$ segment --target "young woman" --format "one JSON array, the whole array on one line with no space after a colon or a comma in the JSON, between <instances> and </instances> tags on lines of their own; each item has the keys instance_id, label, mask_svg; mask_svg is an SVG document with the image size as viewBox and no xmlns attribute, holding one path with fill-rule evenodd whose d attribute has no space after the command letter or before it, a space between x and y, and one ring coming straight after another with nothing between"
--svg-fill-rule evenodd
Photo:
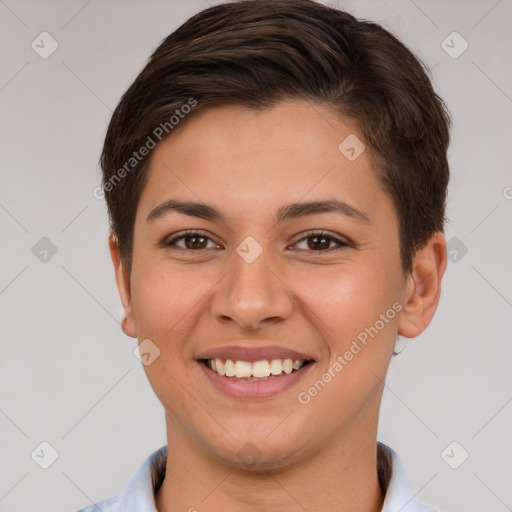
<instances>
[{"instance_id":1,"label":"young woman","mask_svg":"<svg viewBox=\"0 0 512 512\"><path fill-rule=\"evenodd\" d=\"M309 0L247 0L210 7L191 18L162 42L115 109L102 152L103 186L111 221L110 247L124 312L123 332L137 339L148 380L165 409L167 443L144 462L122 495L84 509L127 512L306 511L410 512L435 510L416 499L396 452L377 441L379 410L386 374L398 335L410 338L419 335L431 321L438 303L446 259L443 225L448 175L449 116L420 63L402 43L378 25Z\"/></svg>"}]
</instances>

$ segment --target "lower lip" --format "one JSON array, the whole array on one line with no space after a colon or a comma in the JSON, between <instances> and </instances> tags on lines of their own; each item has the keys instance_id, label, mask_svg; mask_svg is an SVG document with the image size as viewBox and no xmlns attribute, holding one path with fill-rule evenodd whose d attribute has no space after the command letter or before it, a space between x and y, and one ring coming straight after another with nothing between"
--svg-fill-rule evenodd
<instances>
[{"instance_id":1,"label":"lower lip","mask_svg":"<svg viewBox=\"0 0 512 512\"><path fill-rule=\"evenodd\" d=\"M225 394L232 397L249 399L266 398L274 396L298 383L301 379L309 373L310 369L315 363L311 362L295 371L265 380L259 381L240 381L232 379L219 375L202 362L198 362L203 372L216 388Z\"/></svg>"}]
</instances>

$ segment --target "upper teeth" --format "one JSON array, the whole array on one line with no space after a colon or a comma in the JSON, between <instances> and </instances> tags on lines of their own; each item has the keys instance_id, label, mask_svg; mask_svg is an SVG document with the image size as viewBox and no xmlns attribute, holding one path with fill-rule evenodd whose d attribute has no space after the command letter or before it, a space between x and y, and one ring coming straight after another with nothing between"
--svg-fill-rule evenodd
<instances>
[{"instance_id":1,"label":"upper teeth","mask_svg":"<svg viewBox=\"0 0 512 512\"><path fill-rule=\"evenodd\" d=\"M235 377L239 378L250 377L263 378L272 375L276 376L284 373L288 374L295 370L299 370L305 361L301 359L297 359L293 360L289 358L285 359L262 360L253 362L238 360L216 358L208 360L208 366L214 371L220 375L228 377Z\"/></svg>"}]
</instances>

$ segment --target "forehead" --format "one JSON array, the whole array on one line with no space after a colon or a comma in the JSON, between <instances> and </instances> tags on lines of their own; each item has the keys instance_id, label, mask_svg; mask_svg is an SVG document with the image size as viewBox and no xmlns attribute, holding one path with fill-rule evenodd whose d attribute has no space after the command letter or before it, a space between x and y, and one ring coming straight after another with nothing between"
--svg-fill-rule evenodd
<instances>
[{"instance_id":1,"label":"forehead","mask_svg":"<svg viewBox=\"0 0 512 512\"><path fill-rule=\"evenodd\" d=\"M200 199L215 205L220 209L236 207L238 214L256 215L290 201L336 198L346 201L361 210L389 202L378 182L372 168L371 157L355 124L344 119L337 113L322 105L299 101L285 101L268 110L252 110L234 106L206 109L185 120L171 135L157 146L152 155L148 181L141 197L141 207L147 210L155 207L175 192L192 200Z\"/></svg>"}]
</instances>

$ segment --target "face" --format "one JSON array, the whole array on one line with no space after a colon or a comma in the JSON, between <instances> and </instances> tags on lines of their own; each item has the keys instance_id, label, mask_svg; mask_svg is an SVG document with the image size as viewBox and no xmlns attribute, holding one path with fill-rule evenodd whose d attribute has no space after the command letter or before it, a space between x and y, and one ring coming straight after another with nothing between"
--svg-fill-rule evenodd
<instances>
[{"instance_id":1,"label":"face","mask_svg":"<svg viewBox=\"0 0 512 512\"><path fill-rule=\"evenodd\" d=\"M147 344L152 362L144 367L151 385L165 409L169 430L207 455L235 466L251 463L260 468L284 466L342 444L355 443L376 432L383 382L398 331L414 335L429 322L429 313L419 319L409 312L414 288L413 277L404 276L400 259L398 221L391 199L385 193L372 170L369 150L354 145L354 136L362 140L359 130L326 107L290 100L262 113L231 106L203 111L181 125L153 151L148 180L140 198L135 221L132 266L128 274L112 245L119 287L126 310L124 332ZM210 359L216 360L216 372L210 368ZM349 148L340 143L350 136ZM248 380L253 374L266 377Z\"/></svg>"}]
</instances>

